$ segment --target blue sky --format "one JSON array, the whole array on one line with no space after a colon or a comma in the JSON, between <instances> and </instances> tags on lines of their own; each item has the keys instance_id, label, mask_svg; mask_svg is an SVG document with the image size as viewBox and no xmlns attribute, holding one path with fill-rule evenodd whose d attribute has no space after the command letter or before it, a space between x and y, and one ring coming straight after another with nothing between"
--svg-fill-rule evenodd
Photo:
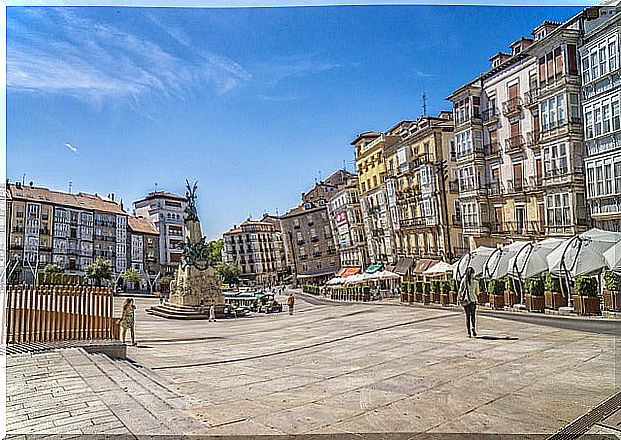
<instances>
[{"instance_id":1,"label":"blue sky","mask_svg":"<svg viewBox=\"0 0 621 440\"><path fill-rule=\"evenodd\" d=\"M284 212L299 203L300 193L312 187L315 178L325 177L338 168L353 169L352 139L363 130L386 130L401 120L417 118L422 112L421 93L426 90L428 114L451 108L444 98L488 67L488 58L531 30L543 20L563 21L580 10L572 7L391 6L223 9L97 7L63 8L7 7L7 176L12 180L22 180L64 191L71 180L74 191L117 195L127 205L156 188L183 194L185 178L199 180L198 205L205 235L212 240L249 216L258 217L264 212Z\"/></svg>"}]
</instances>

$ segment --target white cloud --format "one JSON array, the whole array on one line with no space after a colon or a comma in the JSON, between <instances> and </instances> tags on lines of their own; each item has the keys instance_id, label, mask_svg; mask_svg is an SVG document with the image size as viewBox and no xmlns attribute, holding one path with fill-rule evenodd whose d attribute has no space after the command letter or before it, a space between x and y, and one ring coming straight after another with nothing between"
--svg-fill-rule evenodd
<instances>
[{"instance_id":1,"label":"white cloud","mask_svg":"<svg viewBox=\"0 0 621 440\"><path fill-rule=\"evenodd\" d=\"M232 59L212 53L195 51L185 58L165 50L153 39L122 30L112 24L105 24L77 16L71 9L55 8L44 14L37 14L37 25L30 28L27 24L13 18L7 24L7 84L9 88L18 91L32 91L68 94L86 99L99 101L109 98L130 98L137 100L142 94L157 93L164 96L184 97L188 95L192 87L208 83L219 93L225 93L232 90L250 78L250 74ZM191 48L191 41L179 30L168 30L161 23L158 27L170 35L176 35L176 41ZM25 13L24 20L31 18Z\"/></svg>"},{"instance_id":2,"label":"white cloud","mask_svg":"<svg viewBox=\"0 0 621 440\"><path fill-rule=\"evenodd\" d=\"M63 145L68 149L74 153L77 153L78 151L76 147L70 143L69 142L63 143L65 144Z\"/></svg>"}]
</instances>

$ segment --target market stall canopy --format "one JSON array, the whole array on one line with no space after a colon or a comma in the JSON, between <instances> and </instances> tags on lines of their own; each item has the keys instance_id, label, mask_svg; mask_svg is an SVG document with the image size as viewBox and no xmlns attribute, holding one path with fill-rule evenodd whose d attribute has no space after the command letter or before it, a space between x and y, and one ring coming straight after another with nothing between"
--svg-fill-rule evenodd
<instances>
[{"instance_id":1,"label":"market stall canopy","mask_svg":"<svg viewBox=\"0 0 621 440\"><path fill-rule=\"evenodd\" d=\"M423 275L435 275L444 274L452 272L453 268L453 265L451 265L443 261L440 261L423 272Z\"/></svg>"},{"instance_id":2,"label":"market stall canopy","mask_svg":"<svg viewBox=\"0 0 621 440\"><path fill-rule=\"evenodd\" d=\"M472 267L475 271L475 275L480 275L483 271L484 264L495 249L483 246L479 247L466 253L454 264L453 271L453 278L458 282L460 282L465 273L465 272L468 267Z\"/></svg>"},{"instance_id":3,"label":"market stall canopy","mask_svg":"<svg viewBox=\"0 0 621 440\"><path fill-rule=\"evenodd\" d=\"M495 250L488 258L484 265L483 272L483 278L487 279L500 278L508 274L509 266L509 260L523 249L530 246L532 242L520 241L516 241Z\"/></svg>"},{"instance_id":4,"label":"market stall canopy","mask_svg":"<svg viewBox=\"0 0 621 440\"><path fill-rule=\"evenodd\" d=\"M620 241L604 252L603 256L605 261L607 265L610 270L617 273L617 274L621 274L621 241Z\"/></svg>"},{"instance_id":5,"label":"market stall canopy","mask_svg":"<svg viewBox=\"0 0 621 440\"><path fill-rule=\"evenodd\" d=\"M383 269L383 264L381 263L374 263L367 267L367 268L365 271L365 273L371 274L375 272L379 271Z\"/></svg>"},{"instance_id":6,"label":"market stall canopy","mask_svg":"<svg viewBox=\"0 0 621 440\"><path fill-rule=\"evenodd\" d=\"M427 259L421 259L417 261L413 271L414 274L421 275L430 267L437 263L437 260Z\"/></svg>"},{"instance_id":7,"label":"market stall canopy","mask_svg":"<svg viewBox=\"0 0 621 440\"><path fill-rule=\"evenodd\" d=\"M621 233L611 232L595 228L565 241L546 256L550 273L556 276L567 275L572 278L581 275L588 274L599 271L607 265L606 261L603 254L621 240Z\"/></svg>"},{"instance_id":8,"label":"market stall canopy","mask_svg":"<svg viewBox=\"0 0 621 440\"><path fill-rule=\"evenodd\" d=\"M396 266L395 267L394 272L402 276L406 275L412 266L414 262L415 261L411 258L404 258L400 260L399 260Z\"/></svg>"},{"instance_id":9,"label":"market stall canopy","mask_svg":"<svg viewBox=\"0 0 621 440\"><path fill-rule=\"evenodd\" d=\"M565 240L558 238L550 238L534 243L523 248L509 260L509 265L508 274L523 281L530 277L536 276L548 270L548 263L545 257L561 244Z\"/></svg>"},{"instance_id":10,"label":"market stall canopy","mask_svg":"<svg viewBox=\"0 0 621 440\"><path fill-rule=\"evenodd\" d=\"M341 277L343 278L351 276L360 273L361 268L356 266L349 266L341 269L336 275L337 277Z\"/></svg>"}]
</instances>

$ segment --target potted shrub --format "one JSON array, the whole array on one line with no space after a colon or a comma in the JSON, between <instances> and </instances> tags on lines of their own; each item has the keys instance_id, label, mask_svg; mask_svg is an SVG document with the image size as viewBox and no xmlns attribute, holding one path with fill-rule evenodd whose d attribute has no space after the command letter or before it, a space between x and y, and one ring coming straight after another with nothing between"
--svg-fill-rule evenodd
<instances>
[{"instance_id":1,"label":"potted shrub","mask_svg":"<svg viewBox=\"0 0 621 440\"><path fill-rule=\"evenodd\" d=\"M370 301L371 292L370 286L364 286L363 285L362 290L363 301L368 302L366 301Z\"/></svg>"},{"instance_id":2,"label":"potted shrub","mask_svg":"<svg viewBox=\"0 0 621 440\"><path fill-rule=\"evenodd\" d=\"M545 288L544 281L539 277L534 277L526 280L526 292L525 297L526 307L528 311L539 312L544 312L545 308L545 304L544 295Z\"/></svg>"},{"instance_id":3,"label":"potted shrub","mask_svg":"<svg viewBox=\"0 0 621 440\"><path fill-rule=\"evenodd\" d=\"M441 281L439 280L432 280L431 282L432 302L436 303L440 303L440 293L441 295L440 286Z\"/></svg>"},{"instance_id":4,"label":"potted shrub","mask_svg":"<svg viewBox=\"0 0 621 440\"><path fill-rule=\"evenodd\" d=\"M566 302L561 292L560 281L558 278L554 277L548 272L546 275L544 297L545 308L557 310L559 307L564 306Z\"/></svg>"},{"instance_id":5,"label":"potted shrub","mask_svg":"<svg viewBox=\"0 0 621 440\"><path fill-rule=\"evenodd\" d=\"M500 309L504 308L504 302L505 294L504 296L505 287L505 283L503 279L490 279L488 283L489 301L491 307L495 309Z\"/></svg>"},{"instance_id":6,"label":"potted shrub","mask_svg":"<svg viewBox=\"0 0 621 440\"><path fill-rule=\"evenodd\" d=\"M452 304L457 304L457 292L458 288L457 283L455 279L452 279L448 282L450 283L449 288L449 303Z\"/></svg>"},{"instance_id":7,"label":"potted shrub","mask_svg":"<svg viewBox=\"0 0 621 440\"><path fill-rule=\"evenodd\" d=\"M621 311L621 276L611 271L606 271L604 274L604 286L605 288L603 293L604 305L604 309L612 311Z\"/></svg>"},{"instance_id":8,"label":"potted shrub","mask_svg":"<svg viewBox=\"0 0 621 440\"><path fill-rule=\"evenodd\" d=\"M513 306L514 304L518 303L518 295L517 295L513 279L511 277L505 276L504 279L505 284L504 299L505 305L509 306Z\"/></svg>"},{"instance_id":9,"label":"potted shrub","mask_svg":"<svg viewBox=\"0 0 621 440\"><path fill-rule=\"evenodd\" d=\"M407 297L407 281L406 283L405 281L400 284L400 302L407 302L408 298Z\"/></svg>"},{"instance_id":10,"label":"potted shrub","mask_svg":"<svg viewBox=\"0 0 621 440\"><path fill-rule=\"evenodd\" d=\"M423 302L423 281L418 280L414 282L414 286L415 300L417 302Z\"/></svg>"},{"instance_id":11,"label":"potted shrub","mask_svg":"<svg viewBox=\"0 0 621 440\"><path fill-rule=\"evenodd\" d=\"M598 283L596 278L591 276L577 276L575 280L575 294L572 299L574 303L574 310L581 315L597 315L601 314L600 303L598 295Z\"/></svg>"},{"instance_id":12,"label":"potted shrub","mask_svg":"<svg viewBox=\"0 0 621 440\"><path fill-rule=\"evenodd\" d=\"M451 303L449 301L450 281L446 280L443 280L439 282L440 294L440 302L442 306L447 306Z\"/></svg>"},{"instance_id":13,"label":"potted shrub","mask_svg":"<svg viewBox=\"0 0 621 440\"><path fill-rule=\"evenodd\" d=\"M423 297L422 299L424 304L429 304L431 301L431 282L427 281L423 281L425 282L422 282L423 288Z\"/></svg>"},{"instance_id":14,"label":"potted shrub","mask_svg":"<svg viewBox=\"0 0 621 440\"><path fill-rule=\"evenodd\" d=\"M479 283L479 288L478 303L481 304L485 304L489 302L489 295L487 289L486 283L479 277L475 277Z\"/></svg>"}]
</instances>

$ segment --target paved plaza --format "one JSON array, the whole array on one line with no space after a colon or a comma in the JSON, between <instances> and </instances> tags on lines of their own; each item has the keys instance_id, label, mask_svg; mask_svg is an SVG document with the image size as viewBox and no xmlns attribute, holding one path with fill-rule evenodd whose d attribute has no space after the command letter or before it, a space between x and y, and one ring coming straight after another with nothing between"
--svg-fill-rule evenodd
<instances>
[{"instance_id":1,"label":"paved plaza","mask_svg":"<svg viewBox=\"0 0 621 440\"><path fill-rule=\"evenodd\" d=\"M137 299L137 347L128 347L128 360L117 361L73 349L8 357L8 428L10 433L102 433L231 435L349 433L463 433L552 434L618 391L614 336L565 329L479 315L479 338L467 338L462 311L457 308L430 308L392 304L334 303L302 299L299 295L294 316L282 313L214 322L165 320L145 314L145 308L156 303L154 299ZM604 427L598 432L615 432Z\"/></svg>"}]
</instances>

